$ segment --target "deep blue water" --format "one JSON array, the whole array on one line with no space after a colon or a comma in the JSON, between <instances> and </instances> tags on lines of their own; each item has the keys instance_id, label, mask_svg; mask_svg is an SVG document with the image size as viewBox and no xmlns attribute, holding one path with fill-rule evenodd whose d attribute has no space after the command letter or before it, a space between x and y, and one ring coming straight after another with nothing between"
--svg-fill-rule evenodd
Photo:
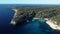
<instances>
[{"instance_id":1,"label":"deep blue water","mask_svg":"<svg viewBox=\"0 0 60 34\"><path fill-rule=\"evenodd\" d=\"M37 20L31 19L33 20L28 23L21 25L15 27L10 24L11 19L13 18L14 12L12 9L4 7L1 7L0 10L0 34L59 34L51 28L48 24L47 25L45 20Z\"/></svg>"}]
</instances>

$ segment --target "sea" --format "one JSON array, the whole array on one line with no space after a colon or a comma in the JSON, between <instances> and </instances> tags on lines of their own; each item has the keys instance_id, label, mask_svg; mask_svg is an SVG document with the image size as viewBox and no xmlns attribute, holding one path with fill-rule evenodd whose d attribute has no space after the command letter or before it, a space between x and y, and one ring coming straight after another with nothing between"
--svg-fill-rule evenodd
<instances>
[{"instance_id":1,"label":"sea","mask_svg":"<svg viewBox=\"0 0 60 34\"><path fill-rule=\"evenodd\" d=\"M10 24L11 21L13 17L15 12L13 11L11 7L16 6L51 6L49 5L34 5L28 4L30 5L22 4L0 4L0 34L60 34L60 33L59 33L53 29L47 24L45 20L39 20L31 19L33 20L29 22L18 26L14 26Z\"/></svg>"}]
</instances>

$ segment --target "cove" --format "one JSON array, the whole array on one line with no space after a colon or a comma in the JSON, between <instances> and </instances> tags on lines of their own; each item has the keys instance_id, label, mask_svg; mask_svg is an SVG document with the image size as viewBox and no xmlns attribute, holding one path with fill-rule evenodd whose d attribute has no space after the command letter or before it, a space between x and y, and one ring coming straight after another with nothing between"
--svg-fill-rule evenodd
<instances>
[{"instance_id":1,"label":"cove","mask_svg":"<svg viewBox=\"0 0 60 34\"><path fill-rule=\"evenodd\" d=\"M17 27L15 27L11 25L10 24L11 19L13 18L14 12L12 9L8 8L0 8L0 34L60 34L60 33L59 33L51 28L46 22L45 20L39 20L31 19L33 20L25 24L21 25L20 25Z\"/></svg>"}]
</instances>

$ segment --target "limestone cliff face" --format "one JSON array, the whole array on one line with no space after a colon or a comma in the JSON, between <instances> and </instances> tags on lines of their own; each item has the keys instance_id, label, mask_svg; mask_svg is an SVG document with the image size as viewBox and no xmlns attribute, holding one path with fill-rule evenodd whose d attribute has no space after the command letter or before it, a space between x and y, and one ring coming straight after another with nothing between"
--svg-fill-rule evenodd
<instances>
[{"instance_id":1,"label":"limestone cliff face","mask_svg":"<svg viewBox=\"0 0 60 34\"><path fill-rule=\"evenodd\" d=\"M56 30L60 30L60 26L56 24L58 22L54 21L48 20L46 22L51 28Z\"/></svg>"},{"instance_id":2,"label":"limestone cliff face","mask_svg":"<svg viewBox=\"0 0 60 34\"><path fill-rule=\"evenodd\" d=\"M11 19L11 24L15 25L16 23L15 19L17 16L17 11L19 10L13 9L11 10L15 11L15 13L12 20Z\"/></svg>"},{"instance_id":3,"label":"limestone cliff face","mask_svg":"<svg viewBox=\"0 0 60 34\"><path fill-rule=\"evenodd\" d=\"M11 19L11 24L15 25L18 24L31 21L31 19L35 16L35 12L33 10L31 11L20 11L17 9L12 9L16 12L15 13L12 20Z\"/></svg>"},{"instance_id":4,"label":"limestone cliff face","mask_svg":"<svg viewBox=\"0 0 60 34\"><path fill-rule=\"evenodd\" d=\"M48 24L52 25L52 23L55 25L57 25L56 27L54 26L55 27L54 29L57 29L57 26L60 26L60 6L54 6L53 8L52 6L48 6L48 7L46 6L46 7L41 7L41 6L32 6L30 7L30 6L28 6L27 7L25 6L25 7L16 7L12 9L15 11L15 13L11 22L11 24L22 23L22 22L29 22L34 16L35 18L47 18L48 19L48 21L51 20L52 22L48 22ZM53 27L53 26L52 26Z\"/></svg>"}]
</instances>

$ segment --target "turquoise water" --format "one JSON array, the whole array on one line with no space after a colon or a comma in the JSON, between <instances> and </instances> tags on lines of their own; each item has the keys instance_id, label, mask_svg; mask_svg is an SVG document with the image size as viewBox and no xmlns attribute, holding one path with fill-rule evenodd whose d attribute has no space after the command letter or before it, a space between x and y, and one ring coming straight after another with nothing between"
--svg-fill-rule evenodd
<instances>
[{"instance_id":1,"label":"turquoise water","mask_svg":"<svg viewBox=\"0 0 60 34\"><path fill-rule=\"evenodd\" d=\"M0 34L60 34L60 33L58 33L51 28L46 22L45 20L39 20L31 19L33 20L29 22L24 24L24 23L21 25L15 27L15 26L10 25L10 22L13 17L14 13L14 11L10 8L8 8L0 6Z\"/></svg>"},{"instance_id":2,"label":"turquoise water","mask_svg":"<svg viewBox=\"0 0 60 34\"><path fill-rule=\"evenodd\" d=\"M52 29L48 24L47 25L45 20L37 20L33 19L33 21L29 21L31 22L25 24L21 26L21 24L18 28L17 26L17 29L16 29L14 34L57 34L57 32Z\"/></svg>"}]
</instances>

